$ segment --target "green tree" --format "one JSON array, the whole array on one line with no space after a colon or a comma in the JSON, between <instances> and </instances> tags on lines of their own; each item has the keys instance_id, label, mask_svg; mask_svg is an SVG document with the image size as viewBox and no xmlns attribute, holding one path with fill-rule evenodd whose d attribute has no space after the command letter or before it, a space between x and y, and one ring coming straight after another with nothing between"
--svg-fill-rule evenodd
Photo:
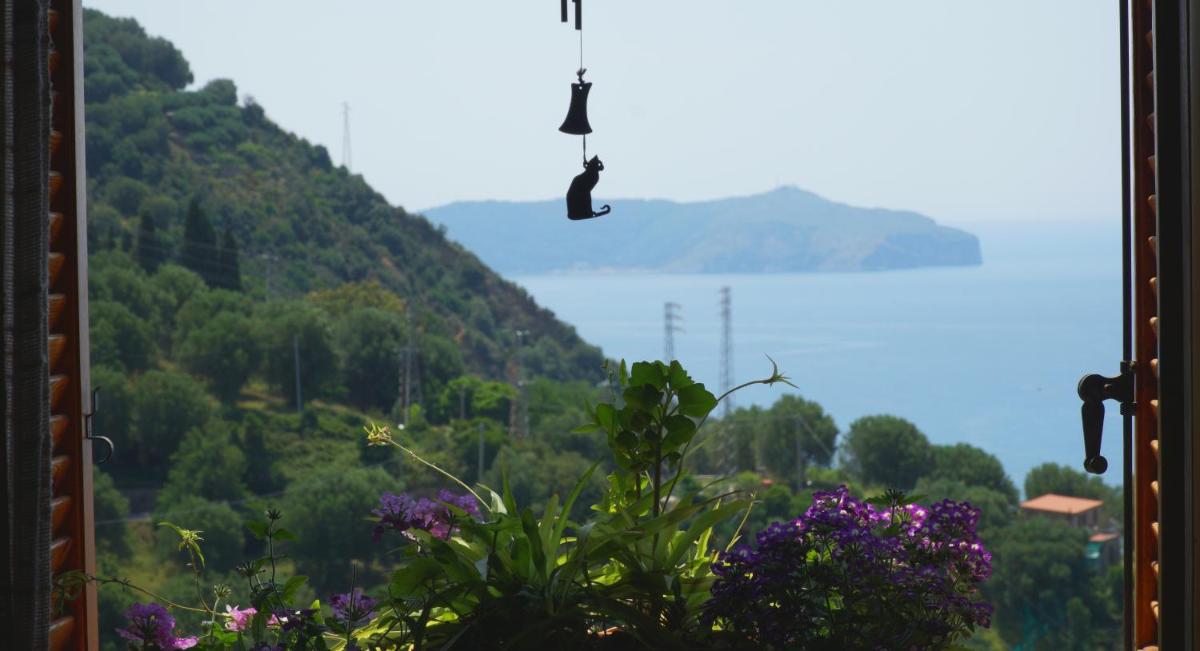
<instances>
[{"instance_id":1,"label":"green tree","mask_svg":"<svg viewBox=\"0 0 1200 651\"><path fill-rule=\"evenodd\" d=\"M133 397L129 379L124 373L111 366L97 364L91 367L91 387L98 392L99 402L92 424L96 434L107 436L116 440L127 440L131 425L131 413Z\"/></svg>"},{"instance_id":2,"label":"green tree","mask_svg":"<svg viewBox=\"0 0 1200 651\"><path fill-rule=\"evenodd\" d=\"M217 286L228 290L241 291L242 287L240 267L240 260L238 244L231 228L227 225L222 238L222 243L216 263Z\"/></svg>"},{"instance_id":3,"label":"green tree","mask_svg":"<svg viewBox=\"0 0 1200 651\"><path fill-rule=\"evenodd\" d=\"M178 446L180 440L186 432L205 424L213 410L214 405L201 384L186 374L162 370L150 370L140 375L133 393L133 425L130 449L135 451L137 462L157 476L165 475L165 463Z\"/></svg>"},{"instance_id":4,"label":"green tree","mask_svg":"<svg viewBox=\"0 0 1200 651\"><path fill-rule=\"evenodd\" d=\"M391 406L397 397L402 356L403 331L399 321L394 315L376 308L359 308L351 311L338 323L335 333L342 363L344 385L350 402L361 407L385 409Z\"/></svg>"},{"instance_id":5,"label":"green tree","mask_svg":"<svg viewBox=\"0 0 1200 651\"><path fill-rule=\"evenodd\" d=\"M786 478L799 482L804 469L809 465L828 465L832 458L838 432L837 427L832 418L825 413L819 404L794 395L785 395L778 399L763 416L757 440L757 458L775 477Z\"/></svg>"},{"instance_id":6,"label":"green tree","mask_svg":"<svg viewBox=\"0 0 1200 651\"><path fill-rule=\"evenodd\" d=\"M139 218L139 226L136 243L135 257L142 269L148 273L154 273L166 258L164 245L158 234L155 215L144 211Z\"/></svg>"},{"instance_id":7,"label":"green tree","mask_svg":"<svg viewBox=\"0 0 1200 651\"><path fill-rule=\"evenodd\" d=\"M1052 463L1044 463L1033 468L1027 473L1024 484L1026 498L1032 498L1049 493L1093 499L1108 500L1114 498L1114 490L1101 479L1063 465Z\"/></svg>"},{"instance_id":8,"label":"green tree","mask_svg":"<svg viewBox=\"0 0 1200 651\"><path fill-rule=\"evenodd\" d=\"M194 330L207 326L216 315L227 312L245 316L250 316L252 304L248 296L242 293L218 289L210 290L205 289L194 294L181 305L175 316L175 326L171 336L176 350Z\"/></svg>"},{"instance_id":9,"label":"green tree","mask_svg":"<svg viewBox=\"0 0 1200 651\"><path fill-rule=\"evenodd\" d=\"M90 330L92 358L95 363L135 371L148 368L155 357L155 346L149 326L124 306L114 302L101 300L91 303L90 310L91 330Z\"/></svg>"},{"instance_id":10,"label":"green tree","mask_svg":"<svg viewBox=\"0 0 1200 651\"><path fill-rule=\"evenodd\" d=\"M1018 501L1017 489L1006 473L1001 463L997 457L977 447L964 443L951 445L933 445L933 467L927 476L931 479L958 481L968 485L987 488L1005 496L1014 507Z\"/></svg>"},{"instance_id":11,"label":"green tree","mask_svg":"<svg viewBox=\"0 0 1200 651\"><path fill-rule=\"evenodd\" d=\"M338 358L335 350L331 320L325 312L303 301L266 303L256 314L256 320L263 325L262 345L266 380L295 406L296 354L298 350L302 398L306 400L332 395L338 384Z\"/></svg>"},{"instance_id":12,"label":"green tree","mask_svg":"<svg viewBox=\"0 0 1200 651\"><path fill-rule=\"evenodd\" d=\"M852 422L843 447L843 464L864 482L885 487L906 490L911 490L919 478L929 472L932 460L932 449L926 437L912 422L894 416L879 415L864 417Z\"/></svg>"},{"instance_id":13,"label":"green tree","mask_svg":"<svg viewBox=\"0 0 1200 651\"><path fill-rule=\"evenodd\" d=\"M232 403L238 396L242 388L258 367L261 357L261 347L257 330L253 321L245 316L229 312L222 312L211 319L204 325L191 331L179 347L177 353L180 360L188 370L205 378L217 396L225 403Z\"/></svg>"},{"instance_id":14,"label":"green tree","mask_svg":"<svg viewBox=\"0 0 1200 651\"><path fill-rule=\"evenodd\" d=\"M216 233L198 198L193 197L189 204L185 220L181 258L182 265L198 274L211 287L219 286L219 279L216 274L217 266L213 263L217 258L218 251Z\"/></svg>"},{"instance_id":15,"label":"green tree","mask_svg":"<svg viewBox=\"0 0 1200 651\"><path fill-rule=\"evenodd\" d=\"M104 252L89 258L89 296L94 300L106 300L121 304L139 318L145 320L148 326L157 325L163 300L157 288L129 254L115 252Z\"/></svg>"},{"instance_id":16,"label":"green tree","mask_svg":"<svg viewBox=\"0 0 1200 651\"><path fill-rule=\"evenodd\" d=\"M372 523L365 519L377 504L382 491L401 492L404 484L378 468L331 468L303 477L292 484L282 505L283 524L300 538L290 546L290 552L311 577L311 582L320 592L349 585L352 561L370 561L379 551L379 547L372 542Z\"/></svg>"},{"instance_id":17,"label":"green tree","mask_svg":"<svg viewBox=\"0 0 1200 651\"><path fill-rule=\"evenodd\" d=\"M178 315L183 305L192 297L201 292L206 292L206 287L202 279L192 271L175 264L169 263L160 266L150 280L160 297L162 331L157 339L165 350L171 350L172 336L176 329Z\"/></svg>"},{"instance_id":18,"label":"green tree","mask_svg":"<svg viewBox=\"0 0 1200 651\"><path fill-rule=\"evenodd\" d=\"M158 509L163 510L183 501L189 496L197 496L214 501L234 501L243 498L246 492L242 479L247 469L247 461L229 423L213 419L208 421L204 426L188 431L171 457L171 467L167 477L167 481L158 497Z\"/></svg>"},{"instance_id":19,"label":"green tree","mask_svg":"<svg viewBox=\"0 0 1200 651\"><path fill-rule=\"evenodd\" d=\"M93 474L93 508L95 527L95 538L98 552L102 554L107 553L123 556L128 554L130 548L125 520L129 515L129 502L116 487L112 477L101 469L96 469Z\"/></svg>"},{"instance_id":20,"label":"green tree","mask_svg":"<svg viewBox=\"0 0 1200 651\"><path fill-rule=\"evenodd\" d=\"M759 467L757 441L759 434L766 426L766 412L756 405L748 408L738 408L728 415L707 425L698 436L694 453L695 468L699 471L712 474L730 475L745 471L756 471Z\"/></svg>"},{"instance_id":21,"label":"green tree","mask_svg":"<svg viewBox=\"0 0 1200 651\"><path fill-rule=\"evenodd\" d=\"M1119 638L1119 627L1109 614L1105 578L1094 574L1085 556L1088 534L1086 530L1043 518L1022 519L1003 530L991 545L994 573L985 589L996 605L996 624L1002 636L1011 644L1033 649L1080 651L1105 648L1106 643Z\"/></svg>"}]
</instances>

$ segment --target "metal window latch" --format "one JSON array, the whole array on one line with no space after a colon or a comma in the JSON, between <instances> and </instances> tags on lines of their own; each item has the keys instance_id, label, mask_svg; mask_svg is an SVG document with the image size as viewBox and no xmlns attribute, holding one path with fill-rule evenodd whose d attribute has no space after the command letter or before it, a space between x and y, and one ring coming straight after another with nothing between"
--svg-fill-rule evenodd
<instances>
[{"instance_id":1,"label":"metal window latch","mask_svg":"<svg viewBox=\"0 0 1200 651\"><path fill-rule=\"evenodd\" d=\"M99 387L93 389L91 397L91 410L84 416L85 426L85 438L90 441L99 441L107 445L107 453L99 460L95 461L95 465L102 465L110 460L115 451L115 447L113 442L110 438L100 435L94 435L92 426L93 418L99 407Z\"/></svg>"},{"instance_id":2,"label":"metal window latch","mask_svg":"<svg viewBox=\"0 0 1200 651\"><path fill-rule=\"evenodd\" d=\"M1132 415L1136 409L1134 375L1134 363L1124 360L1121 364L1121 373L1114 377L1108 377L1097 374L1085 375L1078 383L1078 394L1083 403L1081 410L1085 449L1084 469L1093 474L1103 474L1107 469L1108 463L1105 457L1100 454L1102 442L1104 417L1105 413L1104 401L1113 400L1119 403L1122 415Z\"/></svg>"}]
</instances>

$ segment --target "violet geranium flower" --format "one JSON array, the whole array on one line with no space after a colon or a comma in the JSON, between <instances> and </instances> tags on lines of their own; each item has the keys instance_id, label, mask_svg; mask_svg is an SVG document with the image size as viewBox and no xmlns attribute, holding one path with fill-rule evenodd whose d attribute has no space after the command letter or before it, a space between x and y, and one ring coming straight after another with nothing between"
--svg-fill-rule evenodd
<instances>
[{"instance_id":1,"label":"violet geranium flower","mask_svg":"<svg viewBox=\"0 0 1200 651\"><path fill-rule=\"evenodd\" d=\"M447 505L460 509L472 517L479 517L478 504L470 494L458 495L446 490L441 490L436 501L425 498L417 499L406 493L397 495L387 491L380 496L380 507L372 510L372 514L380 518L379 524L374 528L373 538L377 543L388 529L393 529L413 538L408 532L413 529L426 531L435 537L442 539L448 539L454 530L454 514Z\"/></svg>"},{"instance_id":2,"label":"violet geranium flower","mask_svg":"<svg viewBox=\"0 0 1200 651\"><path fill-rule=\"evenodd\" d=\"M882 508L855 498L844 486L836 490L815 493L811 507L796 521L772 524L757 535L754 546L743 545L721 556L712 568L716 577L703 613L706 621L740 633L764 648L878 648L883 639L894 648L933 648L991 623L992 607L980 595L979 587L991 574L991 557L975 534L980 511L965 502L943 501L926 508L897 499Z\"/></svg>"},{"instance_id":3,"label":"violet geranium flower","mask_svg":"<svg viewBox=\"0 0 1200 651\"><path fill-rule=\"evenodd\" d=\"M128 641L140 644L143 648L164 651L172 651L178 649L186 649L194 647L198 642L197 637L176 637L175 632L175 620L166 608L158 604L147 604L135 603L126 611L125 616L128 621L127 627L116 630L117 634Z\"/></svg>"},{"instance_id":4,"label":"violet geranium flower","mask_svg":"<svg viewBox=\"0 0 1200 651\"><path fill-rule=\"evenodd\" d=\"M361 589L355 588L351 592L335 595L329 601L334 618L344 623L351 628L356 627L371 620L375 615L374 609L377 604L376 600L364 594Z\"/></svg>"}]
</instances>

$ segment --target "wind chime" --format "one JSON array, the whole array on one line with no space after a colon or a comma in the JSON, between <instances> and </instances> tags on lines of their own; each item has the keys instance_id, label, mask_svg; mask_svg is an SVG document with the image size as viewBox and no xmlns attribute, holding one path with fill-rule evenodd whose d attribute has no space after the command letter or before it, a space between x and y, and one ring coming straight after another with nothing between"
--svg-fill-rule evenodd
<instances>
[{"instance_id":1,"label":"wind chime","mask_svg":"<svg viewBox=\"0 0 1200 651\"><path fill-rule=\"evenodd\" d=\"M583 165L584 171L573 179L568 189L566 199L569 219L574 220L590 219L608 214L611 210L610 205L605 205L598 211L593 210L591 193L599 181L599 174L605 167L598 157L594 156L589 160L587 156L587 137L592 131L587 115L587 100L592 84L584 81L584 76L587 71L584 66L583 51L582 0L571 0L575 7L575 29L579 32L580 42L580 63L577 72L577 82L571 84L571 100L568 114L559 129L563 133L582 136ZM568 0L561 0L561 19L563 23L568 22Z\"/></svg>"}]
</instances>

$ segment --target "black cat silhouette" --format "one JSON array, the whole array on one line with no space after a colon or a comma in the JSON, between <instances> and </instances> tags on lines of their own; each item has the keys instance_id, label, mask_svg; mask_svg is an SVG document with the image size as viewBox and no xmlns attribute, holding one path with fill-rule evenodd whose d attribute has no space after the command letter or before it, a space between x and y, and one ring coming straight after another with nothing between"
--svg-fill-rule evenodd
<instances>
[{"instance_id":1,"label":"black cat silhouette","mask_svg":"<svg viewBox=\"0 0 1200 651\"><path fill-rule=\"evenodd\" d=\"M609 214L611 210L610 205L604 205L599 212L593 210L591 193L599 181L599 173L605 167L598 157L594 157L585 164L585 171L573 179L568 190L566 199L569 219L574 220L584 220Z\"/></svg>"}]
</instances>

